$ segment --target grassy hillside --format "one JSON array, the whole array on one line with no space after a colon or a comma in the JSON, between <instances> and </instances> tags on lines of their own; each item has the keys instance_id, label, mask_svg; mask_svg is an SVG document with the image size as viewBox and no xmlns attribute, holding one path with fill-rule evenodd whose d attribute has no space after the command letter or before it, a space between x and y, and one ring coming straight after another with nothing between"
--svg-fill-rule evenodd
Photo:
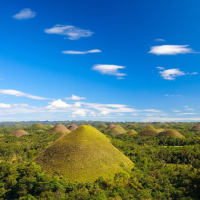
<instances>
[{"instance_id":1,"label":"grassy hillside","mask_svg":"<svg viewBox=\"0 0 200 200\"><path fill-rule=\"evenodd\" d=\"M163 131L158 134L158 136L167 136L180 138L184 138L183 134L182 136L178 131L172 129L168 129L168 130Z\"/></svg>"},{"instance_id":2,"label":"grassy hillside","mask_svg":"<svg viewBox=\"0 0 200 200\"><path fill-rule=\"evenodd\" d=\"M101 176L105 178L114 177L115 174L119 172L126 172L131 170L135 166L128 157L124 156L121 152L112 145L107 137L100 132L94 128L90 126L82 125L72 132L62 137L56 141L48 148L35 159L34 160L37 164L43 167L47 174L52 174L57 173L63 175L67 180L72 181L81 181L86 182L95 180Z\"/></svg>"}]
</instances>

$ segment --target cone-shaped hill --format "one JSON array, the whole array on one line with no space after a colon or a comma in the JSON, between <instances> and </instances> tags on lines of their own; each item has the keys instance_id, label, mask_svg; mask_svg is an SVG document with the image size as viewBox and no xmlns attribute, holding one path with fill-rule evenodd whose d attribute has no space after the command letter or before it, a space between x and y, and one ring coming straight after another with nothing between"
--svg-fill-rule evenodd
<instances>
[{"instance_id":1,"label":"cone-shaped hill","mask_svg":"<svg viewBox=\"0 0 200 200\"><path fill-rule=\"evenodd\" d=\"M158 136L167 136L180 138L184 138L185 137L178 132L178 131L172 129L168 129L164 131L163 131L158 134Z\"/></svg>"},{"instance_id":2,"label":"cone-shaped hill","mask_svg":"<svg viewBox=\"0 0 200 200\"><path fill-rule=\"evenodd\" d=\"M130 130L135 129L137 129L137 126L134 124L128 124L126 127L126 129Z\"/></svg>"},{"instance_id":3,"label":"cone-shaped hill","mask_svg":"<svg viewBox=\"0 0 200 200\"><path fill-rule=\"evenodd\" d=\"M73 124L69 126L68 129L70 131L74 131L77 127L78 129L78 126L74 124Z\"/></svg>"},{"instance_id":4,"label":"cone-shaped hill","mask_svg":"<svg viewBox=\"0 0 200 200\"><path fill-rule=\"evenodd\" d=\"M134 135L138 133L134 130L130 130L125 133L128 135Z\"/></svg>"},{"instance_id":5,"label":"cone-shaped hill","mask_svg":"<svg viewBox=\"0 0 200 200\"><path fill-rule=\"evenodd\" d=\"M149 125L145 127L146 128L142 130L139 134L139 135L144 136L155 136L160 132L153 127L154 126Z\"/></svg>"},{"instance_id":6,"label":"cone-shaped hill","mask_svg":"<svg viewBox=\"0 0 200 200\"><path fill-rule=\"evenodd\" d=\"M120 134L122 134L126 132L120 125L116 125L112 124L106 129L110 132L113 133L113 134L115 137Z\"/></svg>"},{"instance_id":7,"label":"cone-shaped hill","mask_svg":"<svg viewBox=\"0 0 200 200\"><path fill-rule=\"evenodd\" d=\"M117 127L115 126L117 125L112 124L108 126L107 129L109 131Z\"/></svg>"},{"instance_id":8,"label":"cone-shaped hill","mask_svg":"<svg viewBox=\"0 0 200 200\"><path fill-rule=\"evenodd\" d=\"M105 178L112 177L119 172L126 172L131 170L134 166L131 160L123 154L116 148L111 144L108 138L96 129L90 126L82 125L77 128L77 129L62 137L57 140L49 147L42 153L37 156L33 161L40 165L44 169L46 173L50 174L54 174L56 172L62 175L69 181L75 182L76 181L86 182L93 181L97 179L101 176Z\"/></svg>"},{"instance_id":9,"label":"cone-shaped hill","mask_svg":"<svg viewBox=\"0 0 200 200\"><path fill-rule=\"evenodd\" d=\"M196 130L200 130L200 126L195 126L191 129Z\"/></svg>"},{"instance_id":10,"label":"cone-shaped hill","mask_svg":"<svg viewBox=\"0 0 200 200\"><path fill-rule=\"evenodd\" d=\"M98 128L103 129L107 129L108 127L106 124L102 123L101 123Z\"/></svg>"},{"instance_id":11,"label":"cone-shaped hill","mask_svg":"<svg viewBox=\"0 0 200 200\"><path fill-rule=\"evenodd\" d=\"M35 130L42 129L46 129L46 128L43 124L39 123L35 123L37 124L32 124L34 125L30 126L30 128Z\"/></svg>"},{"instance_id":12,"label":"cone-shaped hill","mask_svg":"<svg viewBox=\"0 0 200 200\"><path fill-rule=\"evenodd\" d=\"M55 131L57 132L60 131L58 132L62 131L66 132L70 132L65 126L61 124L58 124L49 131L51 132L55 132Z\"/></svg>"},{"instance_id":13,"label":"cone-shaped hill","mask_svg":"<svg viewBox=\"0 0 200 200\"><path fill-rule=\"evenodd\" d=\"M46 133L49 135L53 135L57 138L59 138L64 135L69 133L70 132L65 126L61 124L57 124L56 126L51 129Z\"/></svg>"},{"instance_id":14,"label":"cone-shaped hill","mask_svg":"<svg viewBox=\"0 0 200 200\"><path fill-rule=\"evenodd\" d=\"M10 135L14 136L19 137L20 137L24 135L28 135L29 133L23 130L18 130L16 131Z\"/></svg>"}]
</instances>

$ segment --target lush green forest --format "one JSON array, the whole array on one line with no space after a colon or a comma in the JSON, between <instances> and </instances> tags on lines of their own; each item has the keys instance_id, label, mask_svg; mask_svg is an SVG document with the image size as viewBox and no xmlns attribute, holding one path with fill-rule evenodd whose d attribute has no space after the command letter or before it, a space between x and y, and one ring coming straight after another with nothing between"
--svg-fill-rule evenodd
<instances>
[{"instance_id":1,"label":"lush green forest","mask_svg":"<svg viewBox=\"0 0 200 200\"><path fill-rule=\"evenodd\" d=\"M200 130L193 129L194 126L198 126L200 123L138 123L134 122L120 123L114 123L116 126L113 132L109 129L110 122L74 121L73 122L65 121L63 122L42 122L43 126L39 127L32 125L39 122L4 123L0 123L0 199L25 199L29 200L40 199L62 199L79 200L94 199L104 200L108 199L119 200L146 199L150 200L159 199L168 200L172 199L191 200L196 200L200 199ZM131 160L135 165L130 174L117 173L114 178L107 178L99 177L96 181L83 183L81 182L71 182L64 178L61 174L57 173L49 175L32 160L36 157L60 137L65 134L49 134L52 127L50 124L54 125L60 123L67 127L72 123L78 126L85 124L90 125L97 129L109 138L112 144ZM168 129L172 129L178 131L183 137L164 136L160 135L150 136L146 136L140 133L148 126L152 126L158 133ZM20 129L26 130L29 134L18 137L13 136L12 133ZM135 130L130 134L129 130Z\"/></svg>"}]
</instances>

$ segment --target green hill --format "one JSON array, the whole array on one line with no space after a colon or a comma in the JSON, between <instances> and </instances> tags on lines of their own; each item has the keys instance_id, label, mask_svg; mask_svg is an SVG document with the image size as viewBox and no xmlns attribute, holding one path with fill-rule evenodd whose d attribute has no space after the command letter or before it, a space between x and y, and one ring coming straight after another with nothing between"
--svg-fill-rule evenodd
<instances>
[{"instance_id":1,"label":"green hill","mask_svg":"<svg viewBox=\"0 0 200 200\"><path fill-rule=\"evenodd\" d=\"M32 124L34 125L30 126L30 128L35 130L42 129L46 129L46 128L43 124L39 123L35 123L37 124Z\"/></svg>"},{"instance_id":2,"label":"green hill","mask_svg":"<svg viewBox=\"0 0 200 200\"><path fill-rule=\"evenodd\" d=\"M158 134L158 136L168 136L180 138L184 138L183 134L182 136L178 131L172 129L168 129L168 130L163 131Z\"/></svg>"},{"instance_id":3,"label":"green hill","mask_svg":"<svg viewBox=\"0 0 200 200\"><path fill-rule=\"evenodd\" d=\"M33 161L35 162L42 167L43 167L46 173L51 174L58 173L64 176L67 180L72 182L79 181L86 182L93 181L97 179L101 176L106 178L113 177L116 173L121 172L125 173L131 170L134 166L131 160L123 154L116 148L111 144L109 139L104 135L96 129L90 126L82 125L77 128L77 129L62 137L55 141L53 144L37 157Z\"/></svg>"},{"instance_id":4,"label":"green hill","mask_svg":"<svg viewBox=\"0 0 200 200\"><path fill-rule=\"evenodd\" d=\"M134 130L130 130L125 133L128 135L134 135L138 133Z\"/></svg>"},{"instance_id":5,"label":"green hill","mask_svg":"<svg viewBox=\"0 0 200 200\"><path fill-rule=\"evenodd\" d=\"M144 136L155 136L160 132L153 127L154 126L149 125L145 127L146 128L142 130L139 134L139 135Z\"/></svg>"}]
</instances>

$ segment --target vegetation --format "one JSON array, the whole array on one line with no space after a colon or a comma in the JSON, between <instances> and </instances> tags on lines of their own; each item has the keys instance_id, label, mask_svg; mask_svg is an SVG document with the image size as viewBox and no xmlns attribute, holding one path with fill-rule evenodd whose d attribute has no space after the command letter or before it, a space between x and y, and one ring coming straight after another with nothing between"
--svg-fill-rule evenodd
<instances>
[{"instance_id":1,"label":"vegetation","mask_svg":"<svg viewBox=\"0 0 200 200\"><path fill-rule=\"evenodd\" d=\"M133 129L140 134L150 124L155 130L164 129L171 129L175 130L185 137L180 138L167 135L145 136L138 134L120 134L115 137L107 128L112 123L108 122L88 122L80 121L68 122L66 121L62 123L65 127L73 123L80 127L74 131L69 133L58 139L55 134L47 134L51 127L46 126L51 124L55 125L59 122L41 122L47 129L35 129L32 125L39 122L5 123L0 123L0 199L32 199L53 199L86 200L92 199L103 200L109 199L116 200L141 200L145 199L152 200L156 199L167 200L198 200L200 195L200 131L193 129L194 125L199 127L200 123L138 123L132 122L113 124L121 126L126 131ZM70 149L70 163L77 163L84 169L87 160L92 160L93 165L88 167L87 176L97 167L99 167L99 172L107 165L98 165L99 159L107 158L108 165L113 162L114 158L108 152L106 156L103 155L107 149L112 153L111 149L115 148L116 155L128 159L131 164L134 163L134 167L129 167L133 170L128 172L124 169L124 164L121 164L122 171L116 170L111 177L103 176L99 173L95 172L96 177L88 181L84 181L68 176L64 176L58 171L48 173L45 167L35 161L49 150L56 150L52 147L57 147L57 151L60 155L55 158L61 162ZM30 134L19 137L13 137L11 134L20 129L25 130ZM80 126L83 124L90 124L91 126ZM91 127L99 129L102 133ZM63 144L69 143L68 147ZM79 159L82 159L82 164ZM49 164L51 159L48 159Z\"/></svg>"},{"instance_id":2,"label":"vegetation","mask_svg":"<svg viewBox=\"0 0 200 200\"><path fill-rule=\"evenodd\" d=\"M110 140L96 129L90 126L82 125L72 132L62 137L53 143L53 144L37 157L33 160L49 174L59 174L63 176L66 180L71 181L75 180L84 182L93 181L97 179L101 176L105 178L114 177L115 173L121 172L126 173L126 171L130 171L134 166L132 162L110 143Z\"/></svg>"}]
</instances>

